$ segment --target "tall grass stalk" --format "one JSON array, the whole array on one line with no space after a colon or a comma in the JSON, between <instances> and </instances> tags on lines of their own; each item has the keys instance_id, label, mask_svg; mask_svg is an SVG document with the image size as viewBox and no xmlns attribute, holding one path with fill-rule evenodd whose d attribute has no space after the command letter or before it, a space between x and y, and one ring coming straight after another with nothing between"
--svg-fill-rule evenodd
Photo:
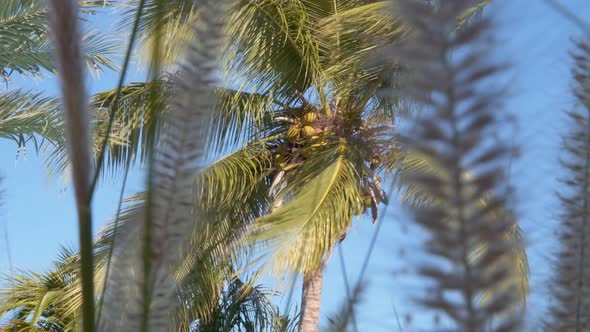
<instances>
[{"instance_id":1,"label":"tall grass stalk","mask_svg":"<svg viewBox=\"0 0 590 332\"><path fill-rule=\"evenodd\" d=\"M517 272L513 267L514 253L518 245L509 235L515 220L508 211L511 203L511 190L505 176L505 161L514 154L513 149L499 139L492 138L499 132L502 115L500 104L502 90L491 87L488 81L504 68L491 62L489 55L493 42L491 35L491 21L486 17L473 21L458 30L457 20L472 2L465 0L446 0L434 6L415 1L402 1L401 14L412 30L413 38L407 42L401 53L401 62L412 67L412 76L408 83L408 92L421 107L421 115L411 136L403 138L408 148L432 160L438 171L419 169L407 175L410 184L427 192L435 203L414 207L414 219L431 234L425 246L433 260L420 266L420 273L435 285L418 301L425 307L445 314L454 327L448 331L474 332L491 331L520 331L520 320L515 310L519 304L518 292L512 280Z\"/></svg>"},{"instance_id":2,"label":"tall grass stalk","mask_svg":"<svg viewBox=\"0 0 590 332\"><path fill-rule=\"evenodd\" d=\"M559 195L562 207L561 220L561 226L558 231L558 237L561 247L556 256L556 271L551 294L554 302L550 308L549 318L545 324L547 331L587 331L590 325L590 40L586 39L577 43L576 51L572 53L574 64L572 71L574 79L573 93L576 101L576 109L567 112L570 123L570 128L563 138L563 148L566 153L561 162L563 168L567 171L566 176L562 179L563 189Z\"/></svg>"},{"instance_id":3,"label":"tall grass stalk","mask_svg":"<svg viewBox=\"0 0 590 332\"><path fill-rule=\"evenodd\" d=\"M51 0L50 26L57 55L58 71L61 87L62 100L64 112L65 130L71 164L71 169L76 202L78 213L79 235L81 263L82 305L82 325L83 331L94 332L94 290L93 273L94 269L93 260L92 221L90 199L90 174L91 170L89 157L90 145L88 130L89 125L88 114L88 104L84 81L84 62L82 54L80 25L78 17L79 11L77 0Z\"/></svg>"},{"instance_id":4,"label":"tall grass stalk","mask_svg":"<svg viewBox=\"0 0 590 332\"><path fill-rule=\"evenodd\" d=\"M190 240L197 223L208 222L200 211L194 208L194 178L203 164L211 114L215 107L214 89L216 84L216 74L223 38L223 34L228 1L202 1L195 29L195 37L189 48L186 63L182 65L175 83L176 91L170 110L162 120L163 127L159 142L153 145L153 152L149 159L148 197L142 210L121 229L121 239L114 253L110 287L105 295L104 314L100 322L101 331L121 330L140 331L166 330L170 325L174 308L179 305L176 291L178 286L175 272L182 261L181 253ZM152 100L150 107L157 107L159 102Z\"/></svg>"}]
</instances>

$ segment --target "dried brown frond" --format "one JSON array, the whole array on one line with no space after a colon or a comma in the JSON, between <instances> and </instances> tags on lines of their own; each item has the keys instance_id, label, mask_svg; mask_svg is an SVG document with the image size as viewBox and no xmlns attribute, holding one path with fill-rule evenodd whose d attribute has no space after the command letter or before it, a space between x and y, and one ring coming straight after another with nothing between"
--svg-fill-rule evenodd
<instances>
[{"instance_id":1,"label":"dried brown frond","mask_svg":"<svg viewBox=\"0 0 590 332\"><path fill-rule=\"evenodd\" d=\"M573 90L578 106L575 110L566 113L571 123L570 128L563 138L563 146L567 156L560 162L568 174L562 180L564 187L559 196L562 205L561 222L559 233L559 239L561 248L557 254L556 273L552 290L553 303L550 308L551 315L545 326L547 331L571 331L580 332L590 330L590 40L586 40L577 43L576 51L572 55L574 62L572 73L575 81Z\"/></svg>"},{"instance_id":2,"label":"dried brown frond","mask_svg":"<svg viewBox=\"0 0 590 332\"><path fill-rule=\"evenodd\" d=\"M500 91L486 84L492 76L503 68L490 62L491 38L491 21L483 17L457 30L458 20L472 2L465 0L439 1L436 7L416 1L404 1L400 7L414 36L402 49L400 63L408 64L413 74L408 83L408 92L422 108L420 118L407 141L408 147L427 157L435 165L434 169L418 169L407 176L409 184L426 190L437 203L414 207L415 221L425 227L431 236L426 245L434 260L420 268L421 274L434 282L434 289L419 302L426 307L443 313L455 324L449 331L479 332L484 331L517 331L520 323L515 314L519 304L518 290L505 284L515 273L512 261L516 243L506 236L514 226L514 218L508 213L510 190L505 177L502 163L512 156L514 150L493 137L498 133L501 113L497 102L501 96ZM477 260L473 259L473 253L482 247L486 247Z\"/></svg>"},{"instance_id":3,"label":"dried brown frond","mask_svg":"<svg viewBox=\"0 0 590 332\"><path fill-rule=\"evenodd\" d=\"M214 89L227 9L230 1L200 1L200 16L194 32L194 41L189 47L187 62L182 68L176 84L176 93L172 100L171 111L166 114L166 130L161 135L161 140L157 146L153 167L153 180L152 205L144 208L144 213L139 213L135 222L128 223L128 227L123 230L121 246L115 249L110 285L105 294L104 313L100 323L100 331L139 331L141 325L155 331L169 330L177 306L176 291L178 285L175 273L180 263L183 248L192 237L196 219L199 220L200 212L194 210L193 178L203 164L209 122L215 106ZM143 261L146 227L143 220L147 211L151 214L151 238L149 274L145 279ZM143 296L144 280L148 280L149 297ZM150 310L144 316L146 304Z\"/></svg>"}]
</instances>

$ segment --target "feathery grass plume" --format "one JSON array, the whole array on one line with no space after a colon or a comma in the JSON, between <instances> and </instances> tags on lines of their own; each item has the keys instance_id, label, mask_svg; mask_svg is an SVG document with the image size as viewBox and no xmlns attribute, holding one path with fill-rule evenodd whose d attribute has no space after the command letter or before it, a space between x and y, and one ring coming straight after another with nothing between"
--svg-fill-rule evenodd
<instances>
[{"instance_id":1,"label":"feathery grass plume","mask_svg":"<svg viewBox=\"0 0 590 332\"><path fill-rule=\"evenodd\" d=\"M71 0L51 0L50 26L56 50L64 113L64 125L71 163L73 183L78 213L80 250L81 254L81 273L83 302L82 307L82 325L84 331L94 332L94 302L92 230L90 199L90 164L89 153L90 149L88 131L87 98L84 81L84 61L82 53L80 25L78 19L79 10L77 1Z\"/></svg>"},{"instance_id":2,"label":"feathery grass plume","mask_svg":"<svg viewBox=\"0 0 590 332\"><path fill-rule=\"evenodd\" d=\"M214 89L215 77L223 36L226 11L230 3L229 1L202 1L199 19L196 26L194 42L189 46L186 63L182 68L176 84L176 96L171 99L172 107L164 119L166 128L156 149L153 168L154 174L153 206L144 208L144 213L139 213L136 222L128 223L121 233L120 247L115 248L110 285L105 294L104 311L99 328L103 331L138 331L141 325L156 331L167 330L176 306L175 292L177 285L174 273L181 260L182 247L191 239L195 216L201 222L205 222L203 217L199 219L200 212L194 210L193 197L193 181L204 156L210 116L215 106ZM152 237L150 255L151 259L149 281L149 312L146 318L142 312L145 299L142 295L144 275L142 263L144 231L143 216L151 208ZM147 324L142 324L142 320L147 320Z\"/></svg>"},{"instance_id":3,"label":"feathery grass plume","mask_svg":"<svg viewBox=\"0 0 590 332\"><path fill-rule=\"evenodd\" d=\"M417 1L403 1L400 6L414 37L400 50L401 62L412 67L413 74L408 83L408 93L423 109L411 137L404 137L409 148L428 157L436 165L437 173L424 168L407 175L409 183L427 191L438 204L417 206L413 209L416 222L426 228L430 234L426 249L433 257L432 262L424 264L420 269L421 274L434 282L433 291L418 301L425 307L445 313L455 326L448 331L480 332L485 331L517 331L520 325L517 315L518 293L515 287L501 287L514 273L512 255L516 243L507 240L506 235L514 224L513 217L504 211L509 205L510 189L505 178L502 163L514 153L513 149L493 138L499 129L500 115L498 102L502 92L489 86L481 87L503 67L490 63L488 55L492 43L490 19L485 18L475 21L460 29L456 29L461 14L471 3L466 0L444 0L433 6ZM471 255L483 245L485 249L476 261ZM484 294L490 294L486 301L480 301Z\"/></svg>"},{"instance_id":4,"label":"feathery grass plume","mask_svg":"<svg viewBox=\"0 0 590 332\"><path fill-rule=\"evenodd\" d=\"M562 247L557 255L557 270L552 295L554 302L550 309L550 319L544 324L548 331L587 331L590 327L590 38L577 43L577 49L572 55L575 63L572 73L575 80L573 92L579 106L574 110L567 113L571 123L571 128L563 138L563 146L568 155L560 162L567 171L567 175L562 181L565 187L559 197L563 210L561 217L561 226L559 230L559 239Z\"/></svg>"}]
</instances>

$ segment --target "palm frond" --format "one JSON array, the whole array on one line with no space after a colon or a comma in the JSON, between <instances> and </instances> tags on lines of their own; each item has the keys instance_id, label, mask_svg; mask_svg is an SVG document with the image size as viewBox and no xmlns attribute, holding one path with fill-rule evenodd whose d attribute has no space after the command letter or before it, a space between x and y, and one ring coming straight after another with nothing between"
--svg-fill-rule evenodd
<instances>
[{"instance_id":1,"label":"palm frond","mask_svg":"<svg viewBox=\"0 0 590 332\"><path fill-rule=\"evenodd\" d=\"M164 123L160 123L151 117L148 111L149 101L154 95L161 100L164 108L158 111L161 115L168 113L170 102L169 97L175 93L175 87L173 81L168 79L161 79L156 81L130 83L122 87L120 99L107 146L102 177L114 176L127 164L143 164L146 160L146 144L151 139L146 129L155 121L157 138L163 129ZM274 111L275 104L268 98L262 95L221 88L215 88L215 94L218 100L216 110L212 115L209 143L217 151L232 149L255 136L257 132L268 126L271 121L270 116ZM102 141L105 137L109 118L109 110L112 106L116 92L114 89L101 92L93 96L91 106L95 113L93 120L94 134L92 138L92 156L95 160L99 154ZM67 171L69 164L65 146L59 146L47 157L46 166L49 170L50 176L54 178L67 177Z\"/></svg>"},{"instance_id":2,"label":"palm frond","mask_svg":"<svg viewBox=\"0 0 590 332\"><path fill-rule=\"evenodd\" d=\"M130 83L123 87L109 139L102 176L114 175L127 164L133 164L145 161L146 157L145 145L149 138L145 129L154 121L149 115L148 109L150 96L155 95L163 101L167 100L169 94L173 92L174 87L169 81L161 80L157 82L142 82ZM109 111L113 105L116 89L98 93L92 97L91 106L94 112L93 123L94 132L91 141L91 156L94 162L100 153L101 144L106 135L109 118ZM46 160L46 166L49 170L50 176L54 178L65 177L67 180L67 172L69 165L69 160L64 146L58 146ZM161 132L158 124L156 133Z\"/></svg>"},{"instance_id":3,"label":"palm frond","mask_svg":"<svg viewBox=\"0 0 590 332\"><path fill-rule=\"evenodd\" d=\"M269 93L275 98L284 93L295 91L306 91L312 82L319 78L319 61L316 42L309 28L312 24L302 1L296 0L283 1L279 0L268 0L260 1L238 0L228 24L227 34L230 38L225 52L226 74L230 83L240 87L247 87L250 91L264 94Z\"/></svg>"},{"instance_id":4,"label":"palm frond","mask_svg":"<svg viewBox=\"0 0 590 332\"><path fill-rule=\"evenodd\" d=\"M378 51L404 38L408 29L394 12L391 1L379 1L362 5L350 6L345 6L333 15L324 19L319 22L317 36L321 56L323 72L327 81L333 83L339 95L345 95L353 91L362 91L367 86L379 87L382 83L385 74L396 70L398 65L394 63L377 62L366 60L373 58Z\"/></svg>"},{"instance_id":5,"label":"palm frond","mask_svg":"<svg viewBox=\"0 0 590 332\"><path fill-rule=\"evenodd\" d=\"M329 254L334 244L344 236L352 221L352 217L362 213L364 209L361 182L350 146L341 141L335 141L332 146L305 163L301 169L289 176L286 188L278 195L277 200L285 200L282 206L258 220L256 239L272 250L268 263L277 273L291 272L293 273L309 271L320 265L325 256Z\"/></svg>"},{"instance_id":6,"label":"palm frond","mask_svg":"<svg viewBox=\"0 0 590 332\"><path fill-rule=\"evenodd\" d=\"M195 189L194 206L198 207L204 216L210 222L197 224L190 244L176 273L177 279L181 281L180 292L186 299L187 305L179 309L179 321L189 322L197 318L206 321L210 319L215 307L211 302L217 300L224 284L229 280L236 277L234 269L239 269L240 260L246 253L246 249L243 245L244 239L254 219L262 214L268 204L267 199L268 184L266 180L269 160L268 151L255 147L247 147L217 161L203 170L195 179Z\"/></svg>"},{"instance_id":7,"label":"palm frond","mask_svg":"<svg viewBox=\"0 0 590 332\"><path fill-rule=\"evenodd\" d=\"M216 308L215 304L226 282L235 276L234 268L240 265L238 259L245 249L239 245L253 219L260 216L267 205L267 193L268 187L265 178L268 173L269 155L262 145L258 146L246 147L227 156L208 166L195 177L194 184L195 191L194 204L210 222L203 224L196 220L191 242L183 252L182 260L174 274L178 282L177 295L180 301L170 308L175 308L173 318L175 326L184 330L196 319L208 321ZM145 195L141 194L126 198L129 203L122 212L119 219L119 233L130 227L124 224L140 222ZM103 259L110 248L114 231L114 221L111 221L101 234L95 248L98 259ZM107 290L113 285L107 284ZM119 237L116 242L122 241Z\"/></svg>"},{"instance_id":8,"label":"palm frond","mask_svg":"<svg viewBox=\"0 0 590 332\"><path fill-rule=\"evenodd\" d=\"M268 185L266 179L269 172L270 155L262 142L239 150L209 165L194 178L194 204L210 222L205 224L195 221L195 227L191 241L182 255L183 259L174 274L179 283L178 290L181 305L177 306L174 323L186 327L197 318L207 320L214 307L214 303L226 281L234 276L233 268L239 265L238 259L244 250L239 244L252 221L266 210ZM140 222L145 198L145 194L137 194L126 199L128 203L119 216L119 233L134 227L125 224ZM101 261L112 248L115 221L111 221L100 234L94 250Z\"/></svg>"},{"instance_id":9,"label":"palm frond","mask_svg":"<svg viewBox=\"0 0 590 332\"><path fill-rule=\"evenodd\" d=\"M272 117L278 109L282 108L271 96L257 93L250 93L243 91L226 88L217 88L216 93L219 99L218 105L213 117L210 143L213 149L219 151L233 149L246 142L256 141L264 136L264 132L272 126L273 121Z\"/></svg>"},{"instance_id":10,"label":"palm frond","mask_svg":"<svg viewBox=\"0 0 590 332\"><path fill-rule=\"evenodd\" d=\"M26 142L33 141L37 149L42 147L44 141L54 144L61 144L63 139L63 135L61 118L59 114L59 103L57 99L45 96L40 93L36 93L29 91L16 90L0 93L0 137L14 140L21 149L25 147ZM41 142L36 141L41 138Z\"/></svg>"},{"instance_id":11,"label":"palm frond","mask_svg":"<svg viewBox=\"0 0 590 332\"><path fill-rule=\"evenodd\" d=\"M62 295L67 284L67 276L62 274L57 271L53 271L45 275L41 275L30 272L18 271L16 275L3 277L8 286L0 291L0 316L6 316L8 318L3 327L8 328L19 326L19 330L27 330L52 331L53 329L42 327L47 326L62 328L69 324L74 317L62 315L63 311L57 298Z\"/></svg>"},{"instance_id":12,"label":"palm frond","mask_svg":"<svg viewBox=\"0 0 590 332\"><path fill-rule=\"evenodd\" d=\"M0 76L6 79L14 72L26 75L37 75L42 70L55 71L53 56L55 52L48 40L47 14L48 6L48 0L5 0L0 11ZM93 73L106 68L113 69L118 67L113 60L117 46L103 35L96 33L91 33L85 36L83 45L85 49L87 64ZM82 3L90 7L96 5L92 3Z\"/></svg>"},{"instance_id":13,"label":"palm frond","mask_svg":"<svg viewBox=\"0 0 590 332\"><path fill-rule=\"evenodd\" d=\"M559 231L559 238L561 247L557 253L556 271L551 294L554 301L550 308L550 317L546 321L546 330L565 331L582 331L590 327L589 303L590 287L590 273L588 269L590 257L589 251L590 235L590 140L590 44L587 39L577 42L575 51L572 55L574 62L572 73L575 81L573 91L577 104L577 109L568 112L571 129L563 138L563 147L567 154L562 161L563 168L567 171L567 176L563 178L564 190L559 196L562 205L561 224Z\"/></svg>"},{"instance_id":14,"label":"palm frond","mask_svg":"<svg viewBox=\"0 0 590 332\"><path fill-rule=\"evenodd\" d=\"M459 27L463 26L471 19L482 12L485 6L486 6L492 1L490 0L477 0L473 2L475 3L467 7L459 17L457 24Z\"/></svg>"},{"instance_id":15,"label":"palm frond","mask_svg":"<svg viewBox=\"0 0 590 332\"><path fill-rule=\"evenodd\" d=\"M109 69L113 70L120 68L116 61L119 56L119 45L113 40L112 36L108 36L96 31L90 31L83 36L82 43L82 48L84 52L86 66L89 72L95 76L99 75L102 70Z\"/></svg>"},{"instance_id":16,"label":"palm frond","mask_svg":"<svg viewBox=\"0 0 590 332\"><path fill-rule=\"evenodd\" d=\"M51 332L74 331L79 330L80 324L80 311L82 299L78 265L79 257L74 250L61 246L57 260L53 261L53 265L47 272L40 274L19 270L15 274L3 277L6 287L0 290L0 316L9 319L0 327L8 330L29 331L46 331ZM96 286L100 286L100 277L104 270L99 265L95 273Z\"/></svg>"},{"instance_id":17,"label":"palm frond","mask_svg":"<svg viewBox=\"0 0 590 332\"><path fill-rule=\"evenodd\" d=\"M237 279L230 282L225 286L213 308L213 313L205 320L200 320L195 329L200 332L233 331L273 331L273 325L276 314L275 306L271 303L270 297L274 294L261 286L255 285L248 279L244 281Z\"/></svg>"},{"instance_id":18,"label":"palm frond","mask_svg":"<svg viewBox=\"0 0 590 332\"><path fill-rule=\"evenodd\" d=\"M427 243L427 249L437 260L421 266L421 274L435 282L430 297L419 300L425 307L444 312L454 324L453 330L470 331L519 331L517 285L511 283L505 288L505 283L517 275L513 268L513 253L519 244L505 239L515 222L507 212L510 202L510 189L505 180L502 162L514 152L501 142L490 140L490 134L497 130L500 118L495 107L502 94L494 89L481 90L482 84L502 68L488 61L486 54L490 47L489 20L484 18L456 32L457 17L469 6L469 1L445 1L435 10L430 6L409 1L402 3L405 16L416 37L405 46L402 56L404 63L411 64L416 72L411 83L412 96L426 109L408 140L409 147L427 156L438 172L427 169L419 169L408 175L408 181L427 190L437 203L414 208L416 222L426 228L431 236ZM483 244L486 248L476 261L472 256ZM485 295L491 297L484 301L478 300Z\"/></svg>"},{"instance_id":19,"label":"palm frond","mask_svg":"<svg viewBox=\"0 0 590 332\"><path fill-rule=\"evenodd\" d=\"M28 72L35 73L42 69L52 70L52 60L47 39L47 9L45 1L26 0L26 1L9 0L4 3L0 12L0 25L2 33L0 33L0 66L4 77L9 76L12 71L16 71L20 73Z\"/></svg>"}]
</instances>

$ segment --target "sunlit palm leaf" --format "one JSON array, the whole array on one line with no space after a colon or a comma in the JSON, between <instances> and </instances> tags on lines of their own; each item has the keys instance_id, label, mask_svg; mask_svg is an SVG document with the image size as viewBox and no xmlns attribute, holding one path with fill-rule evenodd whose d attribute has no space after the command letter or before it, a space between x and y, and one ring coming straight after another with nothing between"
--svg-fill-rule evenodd
<instances>
[{"instance_id":1,"label":"sunlit palm leaf","mask_svg":"<svg viewBox=\"0 0 590 332\"><path fill-rule=\"evenodd\" d=\"M391 1L379 1L367 4L354 6L344 6L335 14L320 21L317 30L317 37L321 52L323 69L327 80L335 83L339 94L344 95L352 90L363 90L358 84L379 86L384 77L384 72L390 71L396 67L394 64L388 64L381 61L367 61L375 58L375 53L384 47L388 46L404 37L408 30L394 14Z\"/></svg>"},{"instance_id":2,"label":"sunlit palm leaf","mask_svg":"<svg viewBox=\"0 0 590 332\"><path fill-rule=\"evenodd\" d=\"M263 179L268 172L269 154L261 147L247 147L223 158L206 168L197 176L195 187L199 189L195 198L196 203L213 222L196 228L191 243L175 276L179 281L178 294L181 305L177 306L174 322L182 328L197 318L207 321L214 310L214 304L227 280L235 277L231 262L236 262L241 249L235 246L243 235L249 222L261 214L260 210L266 206L266 197L267 185ZM131 198L132 204L127 206L122 213L119 222L122 230L126 222L136 222L142 206L141 195ZM113 222L102 232L101 239L96 246L97 253L108 251L113 234Z\"/></svg>"},{"instance_id":3,"label":"sunlit palm leaf","mask_svg":"<svg viewBox=\"0 0 590 332\"><path fill-rule=\"evenodd\" d=\"M256 239L268 246L270 259L268 264L278 273L307 271L317 267L331 250L334 244L344 236L352 221L353 216L360 214L364 209L360 184L360 178L349 147L346 143L336 142L332 147L323 153L317 155L300 170L289 177L287 188L278 199L286 199L282 206L258 220L259 228Z\"/></svg>"},{"instance_id":4,"label":"sunlit palm leaf","mask_svg":"<svg viewBox=\"0 0 590 332\"><path fill-rule=\"evenodd\" d=\"M112 129L109 138L103 171L103 175L116 175L130 160L131 164L144 163L146 156L145 145L150 138L145 129L153 122L147 108L151 96L155 95L164 102L165 108L158 111L164 114L168 108L168 98L175 88L170 80L164 79L152 82L134 82L123 86ZM234 90L218 88L215 92L219 101L216 110L212 115L210 144L217 150L227 150L233 148L255 136L256 132L261 130L269 123L271 114L276 106L271 99L259 94L240 92ZM116 90L109 90L93 95L92 106L95 111L95 133L93 137L93 156L97 156L106 133L108 122L108 113L111 108L116 94ZM47 161L47 165L51 176L55 178L65 174L69 164L65 148L62 146L52 152ZM163 129L157 123L156 135Z\"/></svg>"},{"instance_id":5,"label":"sunlit palm leaf","mask_svg":"<svg viewBox=\"0 0 590 332\"><path fill-rule=\"evenodd\" d=\"M273 323L277 317L278 311L270 301L271 293L262 287L252 284L250 280L243 282L237 278L227 284L214 307L214 312L208 320L198 322L198 331L203 332L210 332L225 331L288 332L285 330L275 330Z\"/></svg>"},{"instance_id":6,"label":"sunlit palm leaf","mask_svg":"<svg viewBox=\"0 0 590 332\"><path fill-rule=\"evenodd\" d=\"M226 54L227 71L230 82L237 86L244 86L256 92L265 92L270 91L274 94L280 94L295 91L306 91L313 80L319 79L319 64L317 46L310 29L313 23L308 15L302 2L298 0L268 0L260 1L238 0L230 21L227 34L230 38Z\"/></svg>"},{"instance_id":7,"label":"sunlit palm leaf","mask_svg":"<svg viewBox=\"0 0 590 332\"><path fill-rule=\"evenodd\" d=\"M70 310L72 302L69 298L70 288L77 282L78 274L77 266L70 263L72 251L65 248L62 248L58 259L50 270L43 274L21 271L12 276L3 278L8 286L0 291L0 315L10 319L1 327L15 328L19 331L72 331L77 322L77 318L79 310L79 303L75 303L75 310Z\"/></svg>"},{"instance_id":8,"label":"sunlit palm leaf","mask_svg":"<svg viewBox=\"0 0 590 332\"><path fill-rule=\"evenodd\" d=\"M41 70L54 71L53 51L48 41L47 18L47 0L4 0L0 9L0 76L7 78L11 73L16 72L20 74L37 75ZM117 67L113 59L116 49L115 44L98 33L90 33L84 39L87 63L93 71L106 68L112 69ZM83 2L84 5L92 7L97 3Z\"/></svg>"},{"instance_id":9,"label":"sunlit palm leaf","mask_svg":"<svg viewBox=\"0 0 590 332\"><path fill-rule=\"evenodd\" d=\"M63 132L61 128L61 121L58 111L59 109L58 100L54 98L46 97L39 93L28 92L20 90L16 90L0 94L0 137L14 140L20 146L24 147L25 143L32 140L38 149L43 145L36 141L40 138L54 144L58 144L62 142L63 136Z\"/></svg>"}]
</instances>

